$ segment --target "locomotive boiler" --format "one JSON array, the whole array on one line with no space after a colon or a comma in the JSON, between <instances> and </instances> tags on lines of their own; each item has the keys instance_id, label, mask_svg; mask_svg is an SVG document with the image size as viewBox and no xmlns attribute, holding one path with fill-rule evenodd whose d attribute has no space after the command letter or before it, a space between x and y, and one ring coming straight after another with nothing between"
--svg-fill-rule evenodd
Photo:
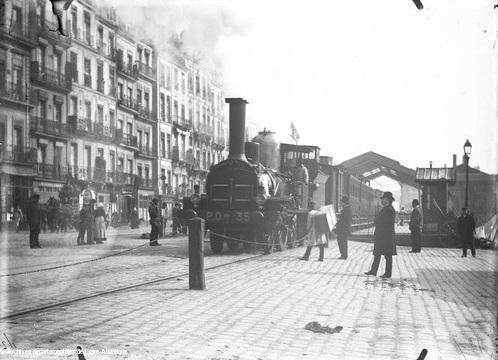
<instances>
[{"instance_id":1,"label":"locomotive boiler","mask_svg":"<svg viewBox=\"0 0 498 360\"><path fill-rule=\"evenodd\" d=\"M256 142L246 144L244 140L245 134L245 113L247 101L241 98L228 98L224 101L229 104L229 153L227 159L211 167L206 180L206 200L200 212L206 220L206 228L210 230L210 243L213 253L221 253L225 241L231 250L238 249L241 244L246 248L250 248L256 244L262 244L267 252L271 252L273 248L284 249L289 239L295 238L294 227L290 226L294 215L287 210L294 210L299 202L292 190L296 185L292 178L279 173L274 169L260 162L259 149L261 144ZM268 157L268 161L278 161L278 156Z\"/></svg>"}]
</instances>

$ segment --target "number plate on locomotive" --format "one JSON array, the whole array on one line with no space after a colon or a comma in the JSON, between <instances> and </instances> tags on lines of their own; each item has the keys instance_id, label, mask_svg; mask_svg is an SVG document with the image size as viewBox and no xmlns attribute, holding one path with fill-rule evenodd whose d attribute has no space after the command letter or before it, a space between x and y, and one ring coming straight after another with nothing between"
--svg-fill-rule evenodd
<instances>
[{"instance_id":1,"label":"number plate on locomotive","mask_svg":"<svg viewBox=\"0 0 498 360\"><path fill-rule=\"evenodd\" d=\"M206 211L206 222L227 223L250 223L251 218L249 211Z\"/></svg>"}]
</instances>

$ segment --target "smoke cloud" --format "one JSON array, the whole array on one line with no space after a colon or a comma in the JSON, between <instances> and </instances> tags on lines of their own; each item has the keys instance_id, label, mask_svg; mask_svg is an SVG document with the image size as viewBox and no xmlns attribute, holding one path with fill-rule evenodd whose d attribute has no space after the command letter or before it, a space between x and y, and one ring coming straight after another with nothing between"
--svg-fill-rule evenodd
<instances>
[{"instance_id":1,"label":"smoke cloud","mask_svg":"<svg viewBox=\"0 0 498 360\"><path fill-rule=\"evenodd\" d=\"M219 72L223 70L223 45L219 40L248 33L251 26L240 7L228 2L200 1L189 0L185 1L160 1L156 0L140 1L107 0L106 4L116 7L121 24L129 28L132 34L136 34L139 39L149 39L153 41L162 56L168 56L167 50L173 38L179 41L181 50L199 61L201 65L212 71Z\"/></svg>"}]
</instances>

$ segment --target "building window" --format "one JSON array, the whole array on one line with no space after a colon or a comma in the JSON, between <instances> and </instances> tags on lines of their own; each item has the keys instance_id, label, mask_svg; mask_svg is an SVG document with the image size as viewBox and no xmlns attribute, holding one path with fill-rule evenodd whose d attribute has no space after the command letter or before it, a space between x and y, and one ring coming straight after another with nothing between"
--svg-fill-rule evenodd
<instances>
[{"instance_id":1,"label":"building window","mask_svg":"<svg viewBox=\"0 0 498 360\"><path fill-rule=\"evenodd\" d=\"M165 158L166 158L166 150L165 137L165 133L163 132L161 132L161 149L162 157Z\"/></svg>"},{"instance_id":2,"label":"building window","mask_svg":"<svg viewBox=\"0 0 498 360\"><path fill-rule=\"evenodd\" d=\"M90 13L89 13L85 11L84 14L84 24L85 40L88 45L92 45L91 42L91 29L90 31L91 26Z\"/></svg>"},{"instance_id":3,"label":"building window","mask_svg":"<svg viewBox=\"0 0 498 360\"><path fill-rule=\"evenodd\" d=\"M99 124L103 124L103 106L99 105L98 104L97 111L97 121Z\"/></svg>"},{"instance_id":4,"label":"building window","mask_svg":"<svg viewBox=\"0 0 498 360\"><path fill-rule=\"evenodd\" d=\"M167 121L170 122L171 122L171 98L172 97L168 96L166 98L166 105Z\"/></svg>"},{"instance_id":5,"label":"building window","mask_svg":"<svg viewBox=\"0 0 498 360\"><path fill-rule=\"evenodd\" d=\"M174 71L174 76L175 90L179 90L179 73L177 68L175 68Z\"/></svg>"},{"instance_id":6,"label":"building window","mask_svg":"<svg viewBox=\"0 0 498 360\"><path fill-rule=\"evenodd\" d=\"M145 91L144 96L145 109L149 109L149 94L150 93L146 92Z\"/></svg>"},{"instance_id":7,"label":"building window","mask_svg":"<svg viewBox=\"0 0 498 360\"><path fill-rule=\"evenodd\" d=\"M137 165L137 175L140 177L142 177L142 167L141 165Z\"/></svg>"},{"instance_id":8,"label":"building window","mask_svg":"<svg viewBox=\"0 0 498 360\"><path fill-rule=\"evenodd\" d=\"M91 63L90 59L85 58L84 61L84 85L91 88L92 87L91 70Z\"/></svg>"},{"instance_id":9,"label":"building window","mask_svg":"<svg viewBox=\"0 0 498 360\"><path fill-rule=\"evenodd\" d=\"M57 102L55 103L54 104L54 109L55 121L61 123L62 121L62 104Z\"/></svg>"},{"instance_id":10,"label":"building window","mask_svg":"<svg viewBox=\"0 0 498 360\"><path fill-rule=\"evenodd\" d=\"M72 37L74 38L78 38L79 36L78 32L77 13L77 9L76 7L72 7L71 12L71 25Z\"/></svg>"},{"instance_id":11,"label":"building window","mask_svg":"<svg viewBox=\"0 0 498 360\"><path fill-rule=\"evenodd\" d=\"M78 101L77 97L73 96L71 96L70 101L70 111L72 115L77 115L78 113Z\"/></svg>"},{"instance_id":12,"label":"building window","mask_svg":"<svg viewBox=\"0 0 498 360\"><path fill-rule=\"evenodd\" d=\"M136 100L138 105L141 105L142 101L142 91L139 89L137 89L136 96Z\"/></svg>"},{"instance_id":13,"label":"building window","mask_svg":"<svg viewBox=\"0 0 498 360\"><path fill-rule=\"evenodd\" d=\"M165 121L165 98L163 93L161 93L160 96L160 117L162 121Z\"/></svg>"},{"instance_id":14,"label":"building window","mask_svg":"<svg viewBox=\"0 0 498 360\"><path fill-rule=\"evenodd\" d=\"M137 130L137 134L138 144L141 149L142 146L142 132L141 130Z\"/></svg>"}]
</instances>

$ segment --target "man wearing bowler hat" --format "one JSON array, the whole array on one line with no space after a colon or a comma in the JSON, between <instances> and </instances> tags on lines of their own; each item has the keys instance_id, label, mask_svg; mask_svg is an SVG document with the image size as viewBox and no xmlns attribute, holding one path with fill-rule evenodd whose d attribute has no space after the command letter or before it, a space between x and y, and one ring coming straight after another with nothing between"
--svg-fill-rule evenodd
<instances>
[{"instance_id":1,"label":"man wearing bowler hat","mask_svg":"<svg viewBox=\"0 0 498 360\"><path fill-rule=\"evenodd\" d=\"M391 192L384 192L381 200L383 207L380 211L375 220L374 241L374 251L373 249L374 259L370 270L364 274L368 275L372 275L376 276L380 262L381 256L384 255L386 262L385 272L380 278L390 278L392 275L392 256L396 254L396 246L394 237L395 233L394 227L395 219L395 211L392 205L394 199Z\"/></svg>"},{"instance_id":2,"label":"man wearing bowler hat","mask_svg":"<svg viewBox=\"0 0 498 360\"><path fill-rule=\"evenodd\" d=\"M421 230L422 216L419 207L419 203L418 199L413 199L412 204L413 210L411 214L409 228L411 232L411 236L412 248L411 253L421 253Z\"/></svg>"},{"instance_id":3,"label":"man wearing bowler hat","mask_svg":"<svg viewBox=\"0 0 498 360\"><path fill-rule=\"evenodd\" d=\"M344 195L341 199L341 203L342 209L338 217L338 221L336 225L335 230L337 234L337 238L340 255L339 259L347 259L348 255L348 248L347 239L351 232L352 212L351 208L349 204L349 197Z\"/></svg>"}]
</instances>

